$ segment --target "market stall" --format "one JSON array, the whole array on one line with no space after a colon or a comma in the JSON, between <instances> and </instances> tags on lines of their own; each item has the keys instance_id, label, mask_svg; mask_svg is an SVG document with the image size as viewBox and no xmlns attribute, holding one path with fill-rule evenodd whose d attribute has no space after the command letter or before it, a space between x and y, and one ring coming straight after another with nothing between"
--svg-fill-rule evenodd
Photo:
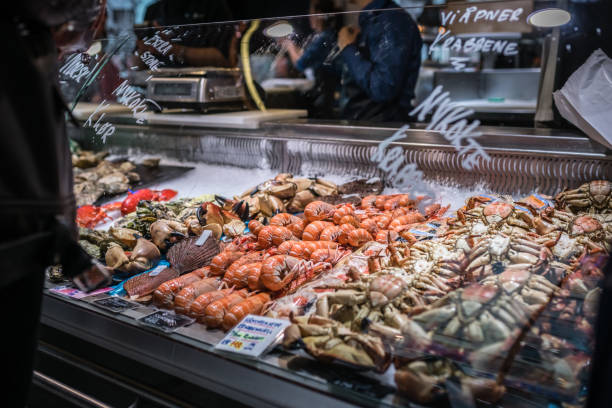
<instances>
[{"instance_id":1,"label":"market stall","mask_svg":"<svg viewBox=\"0 0 612 408\"><path fill-rule=\"evenodd\" d=\"M459 4L435 10L444 18L437 32L423 28L427 68L441 68L429 93L417 90L412 120L401 123L317 119L303 109L270 109L250 74L256 60L243 59L238 71L217 70L158 72L150 57L135 53L150 75L146 91L123 77L112 93L116 101L84 104L88 90L76 91L77 123L69 125L69 136L80 145L73 153L81 246L114 275L113 285L82 293L62 278L61 267L50 268L44 296L40 353L49 360L34 380L73 399L120 406L138 398L147 406L200 406L205 400L254 406L583 406L586 401L601 279L612 244L612 153L578 130L535 127L528 115L535 115L549 68L529 69L551 33L526 21L538 0L474 6ZM249 23L242 48L249 51L248 39L263 30L258 56L278 62L285 52L278 38L295 34L300 18ZM135 33L165 58L172 49L170 38L190 38L198 27L172 27ZM485 126L463 93L471 81L487 83L474 100L496 105ZM103 384L93 388L74 378L52 378L54 364L85 373ZM520 105L522 127L507 126L503 119L515 116ZM515 78L537 88L541 91L519 92ZM512 73L486 71L494 65L517 67ZM101 53L82 72L111 59ZM511 92L501 101L494 92ZM421 90L427 87L425 76L419 78ZM517 21L509 35L507 21ZM119 49L110 41L101 48ZM219 23L219 33L232 26ZM517 106L505 103L523 98ZM404 13L400 9L376 13Z\"/></svg>"}]
</instances>

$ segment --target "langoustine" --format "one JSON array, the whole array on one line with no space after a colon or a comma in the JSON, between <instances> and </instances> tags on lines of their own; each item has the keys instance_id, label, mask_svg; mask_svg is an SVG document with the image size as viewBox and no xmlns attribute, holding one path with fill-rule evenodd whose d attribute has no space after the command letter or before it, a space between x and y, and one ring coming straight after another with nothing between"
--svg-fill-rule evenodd
<instances>
[{"instance_id":1,"label":"langoustine","mask_svg":"<svg viewBox=\"0 0 612 408\"><path fill-rule=\"evenodd\" d=\"M249 314L259 314L262 310L265 304L270 301L270 295L266 293L261 293L251 296L236 304L229 308L229 310L225 313L222 326L224 330L228 330L233 327L245 317Z\"/></svg>"},{"instance_id":2,"label":"langoustine","mask_svg":"<svg viewBox=\"0 0 612 408\"><path fill-rule=\"evenodd\" d=\"M219 277L212 277L210 278L206 278L195 282L185 287L175 296L174 303L174 309L176 313L183 314L188 314L192 302L199 296L205 293L215 291L220 288L221 281Z\"/></svg>"},{"instance_id":3,"label":"langoustine","mask_svg":"<svg viewBox=\"0 0 612 408\"><path fill-rule=\"evenodd\" d=\"M163 283L153 292L153 301L158 307L172 308L176 294L188 285L206 277L206 273L210 270L206 267L204 267Z\"/></svg>"}]
</instances>

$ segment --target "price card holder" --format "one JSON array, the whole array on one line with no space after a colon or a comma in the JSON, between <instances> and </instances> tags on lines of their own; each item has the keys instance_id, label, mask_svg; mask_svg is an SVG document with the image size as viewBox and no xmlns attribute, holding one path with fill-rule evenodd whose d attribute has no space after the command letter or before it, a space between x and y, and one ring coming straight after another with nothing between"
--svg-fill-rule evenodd
<instances>
[{"instance_id":1,"label":"price card holder","mask_svg":"<svg viewBox=\"0 0 612 408\"><path fill-rule=\"evenodd\" d=\"M160 310L146 316L137 319L139 323L167 333L170 333L181 327L194 323L195 319L182 315L178 315L172 312Z\"/></svg>"},{"instance_id":2,"label":"price card holder","mask_svg":"<svg viewBox=\"0 0 612 408\"><path fill-rule=\"evenodd\" d=\"M95 300L91 303L96 306L114 313L120 313L130 309L139 308L141 305L137 303L128 301L122 298L114 296L104 298Z\"/></svg>"},{"instance_id":3,"label":"price card holder","mask_svg":"<svg viewBox=\"0 0 612 408\"><path fill-rule=\"evenodd\" d=\"M228 333L215 347L217 350L236 353L253 358L258 358L273 347L281 338L285 328L291 324L288 320L277 319L253 315L247 315L241 322L228 332Z\"/></svg>"}]
</instances>

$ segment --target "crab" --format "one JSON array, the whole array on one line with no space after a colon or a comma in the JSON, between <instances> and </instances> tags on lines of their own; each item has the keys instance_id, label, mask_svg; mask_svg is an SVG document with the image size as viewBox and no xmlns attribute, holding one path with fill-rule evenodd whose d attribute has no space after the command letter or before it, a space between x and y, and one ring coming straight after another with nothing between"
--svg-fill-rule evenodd
<instances>
[{"instance_id":1,"label":"crab","mask_svg":"<svg viewBox=\"0 0 612 408\"><path fill-rule=\"evenodd\" d=\"M335 321L317 316L303 317L292 317L292 324L285 330L283 342L284 347L291 347L301 342L307 352L318 360L329 363L339 361L354 367L364 369L370 369L380 373L385 372L391 363L391 355L387 347L380 337L362 333L353 332Z\"/></svg>"},{"instance_id":2,"label":"crab","mask_svg":"<svg viewBox=\"0 0 612 408\"><path fill-rule=\"evenodd\" d=\"M394 378L399 392L407 396L412 400L420 404L426 404L440 400L448 395L444 385L449 381L458 381L463 393L472 396L476 399L493 403L501 399L506 390L504 386L491 379L474 377L468 375L454 362L446 358L434 356L428 356L414 359L398 358L393 359L396 370Z\"/></svg>"},{"instance_id":3,"label":"crab","mask_svg":"<svg viewBox=\"0 0 612 408\"><path fill-rule=\"evenodd\" d=\"M584 184L577 189L565 191L557 195L555 198L559 208L566 208L578 214L587 213L612 213L612 182L605 180L595 180Z\"/></svg>"},{"instance_id":4,"label":"crab","mask_svg":"<svg viewBox=\"0 0 612 408\"><path fill-rule=\"evenodd\" d=\"M612 248L612 235L609 231L609 221L607 217L599 217L606 224L602 224L595 216L585 215L576 216L566 212L547 208L535 221L537 233L545 237L551 237L557 234L556 242L552 249L553 254L561 260L569 260L578 255L586 251L590 253L597 252L609 252Z\"/></svg>"},{"instance_id":5,"label":"crab","mask_svg":"<svg viewBox=\"0 0 612 408\"><path fill-rule=\"evenodd\" d=\"M470 275L474 274L477 270L481 270L478 276L488 276L496 272L504 269L506 265L511 264L516 268L522 268L542 265L552 257L551 251L545 246L539 243L535 240L526 235L522 237L516 236L509 236L502 233L483 237L476 242L468 255L467 262L466 272Z\"/></svg>"},{"instance_id":6,"label":"crab","mask_svg":"<svg viewBox=\"0 0 612 408\"><path fill-rule=\"evenodd\" d=\"M521 207L506 202L496 201L483 205L477 206L471 209L457 211L457 220L451 228L449 233L456 234L467 234L477 236L500 231L510 235L517 234L524 234L533 230L534 227L533 218L534 213L530 206L526 206L525 210Z\"/></svg>"}]
</instances>

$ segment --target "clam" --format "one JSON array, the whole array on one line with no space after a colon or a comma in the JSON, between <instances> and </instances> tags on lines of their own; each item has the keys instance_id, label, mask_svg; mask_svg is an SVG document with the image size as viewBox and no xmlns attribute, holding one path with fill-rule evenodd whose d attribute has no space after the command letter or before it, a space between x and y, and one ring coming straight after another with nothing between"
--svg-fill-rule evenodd
<instances>
[{"instance_id":1,"label":"clam","mask_svg":"<svg viewBox=\"0 0 612 408\"><path fill-rule=\"evenodd\" d=\"M129 262L129 260L127 256L123 250L119 245L114 245L107 250L105 256L105 261L107 266L112 269L118 269Z\"/></svg>"}]
</instances>

